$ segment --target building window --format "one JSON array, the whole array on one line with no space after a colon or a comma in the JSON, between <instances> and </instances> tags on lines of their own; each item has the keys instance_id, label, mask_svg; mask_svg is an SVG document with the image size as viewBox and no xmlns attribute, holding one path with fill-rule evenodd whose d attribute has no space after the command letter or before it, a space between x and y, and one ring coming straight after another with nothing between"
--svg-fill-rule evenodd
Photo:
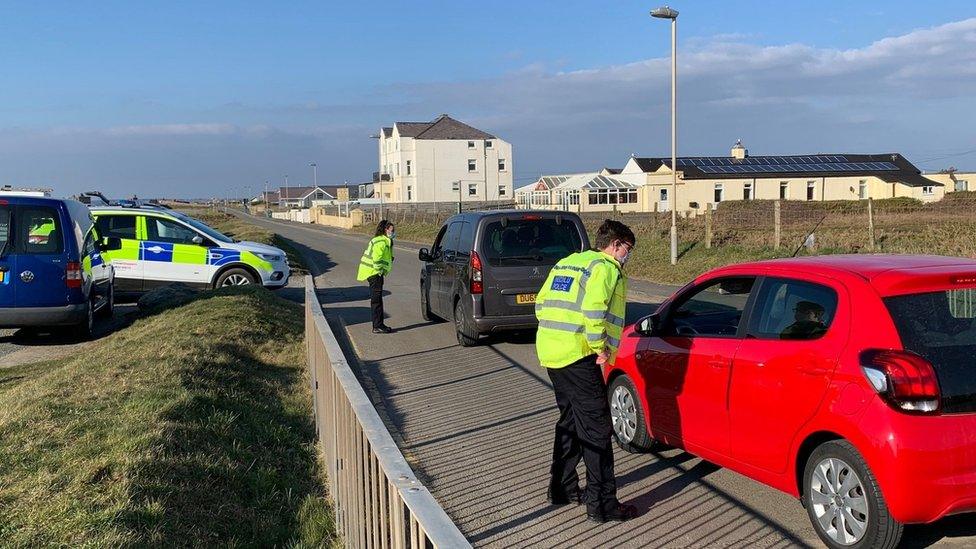
<instances>
[{"instance_id":1,"label":"building window","mask_svg":"<svg viewBox=\"0 0 976 549\"><path fill-rule=\"evenodd\" d=\"M930 196L934 194L934 190L933 186L923 186L922 189L922 195L925 196Z\"/></svg>"},{"instance_id":2,"label":"building window","mask_svg":"<svg viewBox=\"0 0 976 549\"><path fill-rule=\"evenodd\" d=\"M507 188L503 185L499 185L501 186L498 186L498 196L506 196L507 192Z\"/></svg>"},{"instance_id":3,"label":"building window","mask_svg":"<svg viewBox=\"0 0 976 549\"><path fill-rule=\"evenodd\" d=\"M717 204L722 202L724 197L724 191L723 184L715 184L714 188L714 192L713 203Z\"/></svg>"},{"instance_id":4,"label":"building window","mask_svg":"<svg viewBox=\"0 0 976 549\"><path fill-rule=\"evenodd\" d=\"M743 200L751 200L753 197L753 187L752 183L745 183L743 189Z\"/></svg>"},{"instance_id":5,"label":"building window","mask_svg":"<svg viewBox=\"0 0 976 549\"><path fill-rule=\"evenodd\" d=\"M407 186L407 199L408 201L412 200L412 186Z\"/></svg>"},{"instance_id":6,"label":"building window","mask_svg":"<svg viewBox=\"0 0 976 549\"><path fill-rule=\"evenodd\" d=\"M460 189L460 181L453 181L452 184L452 191L459 191Z\"/></svg>"},{"instance_id":7,"label":"building window","mask_svg":"<svg viewBox=\"0 0 976 549\"><path fill-rule=\"evenodd\" d=\"M668 202L668 189L664 188L662 188L661 190L660 188L659 201L662 202Z\"/></svg>"},{"instance_id":8,"label":"building window","mask_svg":"<svg viewBox=\"0 0 976 549\"><path fill-rule=\"evenodd\" d=\"M501 171L506 171L506 168L505 159L499 159L498 162L498 170Z\"/></svg>"},{"instance_id":9,"label":"building window","mask_svg":"<svg viewBox=\"0 0 976 549\"><path fill-rule=\"evenodd\" d=\"M408 160L406 162L406 175L410 176L412 172L411 167L411 162L412 161Z\"/></svg>"},{"instance_id":10,"label":"building window","mask_svg":"<svg viewBox=\"0 0 976 549\"><path fill-rule=\"evenodd\" d=\"M469 141L468 140L467 145L469 149L474 149L475 147L475 142L473 141Z\"/></svg>"},{"instance_id":11,"label":"building window","mask_svg":"<svg viewBox=\"0 0 976 549\"><path fill-rule=\"evenodd\" d=\"M867 198L867 185L866 180L860 180L858 186L858 198L863 200Z\"/></svg>"},{"instance_id":12,"label":"building window","mask_svg":"<svg viewBox=\"0 0 976 549\"><path fill-rule=\"evenodd\" d=\"M489 149L492 148L493 148L493 142L490 140L489 140L485 142L485 147Z\"/></svg>"},{"instance_id":13,"label":"building window","mask_svg":"<svg viewBox=\"0 0 976 549\"><path fill-rule=\"evenodd\" d=\"M531 203L534 205L549 205L550 201L550 193L547 191L534 191L531 195Z\"/></svg>"},{"instance_id":14,"label":"building window","mask_svg":"<svg viewBox=\"0 0 976 549\"><path fill-rule=\"evenodd\" d=\"M814 200L815 192L815 181L807 181L807 186L806 201L810 201Z\"/></svg>"},{"instance_id":15,"label":"building window","mask_svg":"<svg viewBox=\"0 0 976 549\"><path fill-rule=\"evenodd\" d=\"M637 189L591 189L588 194L588 203L592 205L619 204L637 203L638 199L637 193Z\"/></svg>"},{"instance_id":16,"label":"building window","mask_svg":"<svg viewBox=\"0 0 976 549\"><path fill-rule=\"evenodd\" d=\"M395 164L395 171L397 176L401 175L400 174L400 163L398 162L396 163Z\"/></svg>"},{"instance_id":17,"label":"building window","mask_svg":"<svg viewBox=\"0 0 976 549\"><path fill-rule=\"evenodd\" d=\"M963 192L968 191L968 180L957 180L954 186L954 190L958 192Z\"/></svg>"},{"instance_id":18,"label":"building window","mask_svg":"<svg viewBox=\"0 0 976 549\"><path fill-rule=\"evenodd\" d=\"M781 181L779 188L779 198L783 200L787 199L788 193L789 183L786 181Z\"/></svg>"},{"instance_id":19,"label":"building window","mask_svg":"<svg viewBox=\"0 0 976 549\"><path fill-rule=\"evenodd\" d=\"M476 160L472 159L468 159L468 171L471 172L476 172L477 170L477 165Z\"/></svg>"},{"instance_id":20,"label":"building window","mask_svg":"<svg viewBox=\"0 0 976 549\"><path fill-rule=\"evenodd\" d=\"M468 194L469 196L473 196L477 194L477 184L475 183L470 183L468 187Z\"/></svg>"}]
</instances>

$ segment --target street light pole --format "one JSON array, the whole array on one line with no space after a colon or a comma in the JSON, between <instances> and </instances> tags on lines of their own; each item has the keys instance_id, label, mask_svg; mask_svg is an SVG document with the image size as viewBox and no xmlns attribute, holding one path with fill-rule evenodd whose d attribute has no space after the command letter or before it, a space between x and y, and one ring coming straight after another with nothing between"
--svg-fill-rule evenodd
<instances>
[{"instance_id":1,"label":"street light pole","mask_svg":"<svg viewBox=\"0 0 976 549\"><path fill-rule=\"evenodd\" d=\"M317 188L317 163L313 162L312 161L309 165L313 168L313 186Z\"/></svg>"},{"instance_id":2,"label":"street light pole","mask_svg":"<svg viewBox=\"0 0 976 549\"><path fill-rule=\"evenodd\" d=\"M677 216L677 176L676 153L677 112L676 103L677 77L676 44L676 23L678 12L667 6L650 11L650 13L654 18L671 19L671 59L672 63L671 94L671 116L672 120L671 153L672 186L670 200L672 218L670 236L670 257L672 266L677 264L677 257L678 239L676 222Z\"/></svg>"}]
</instances>

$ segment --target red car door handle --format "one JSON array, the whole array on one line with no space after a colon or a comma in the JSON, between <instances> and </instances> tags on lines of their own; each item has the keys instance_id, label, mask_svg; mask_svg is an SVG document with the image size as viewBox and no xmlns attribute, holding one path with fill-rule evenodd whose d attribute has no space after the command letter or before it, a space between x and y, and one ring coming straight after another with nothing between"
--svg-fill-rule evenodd
<instances>
[{"instance_id":1,"label":"red car door handle","mask_svg":"<svg viewBox=\"0 0 976 549\"><path fill-rule=\"evenodd\" d=\"M717 369L726 368L730 365L730 361L724 360L714 359L708 361L709 366Z\"/></svg>"}]
</instances>

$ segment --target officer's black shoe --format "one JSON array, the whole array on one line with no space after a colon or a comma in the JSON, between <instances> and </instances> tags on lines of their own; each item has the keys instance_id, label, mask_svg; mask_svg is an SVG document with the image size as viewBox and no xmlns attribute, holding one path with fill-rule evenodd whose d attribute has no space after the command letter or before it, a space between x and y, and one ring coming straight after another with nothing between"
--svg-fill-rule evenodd
<instances>
[{"instance_id":1,"label":"officer's black shoe","mask_svg":"<svg viewBox=\"0 0 976 549\"><path fill-rule=\"evenodd\" d=\"M618 504L608 510L598 510L594 511L588 510L587 515L590 520L597 523L616 522L623 522L637 517L637 511L635 507L631 505Z\"/></svg>"},{"instance_id":2,"label":"officer's black shoe","mask_svg":"<svg viewBox=\"0 0 976 549\"><path fill-rule=\"evenodd\" d=\"M373 328L373 333L380 333L389 334L394 332L395 331L391 328L387 326L383 325L383 326Z\"/></svg>"},{"instance_id":3,"label":"officer's black shoe","mask_svg":"<svg viewBox=\"0 0 976 549\"><path fill-rule=\"evenodd\" d=\"M573 492L565 495L561 495L554 497L550 490L547 494L547 500L551 505L558 506L573 504L579 505L585 502L580 491Z\"/></svg>"}]
</instances>

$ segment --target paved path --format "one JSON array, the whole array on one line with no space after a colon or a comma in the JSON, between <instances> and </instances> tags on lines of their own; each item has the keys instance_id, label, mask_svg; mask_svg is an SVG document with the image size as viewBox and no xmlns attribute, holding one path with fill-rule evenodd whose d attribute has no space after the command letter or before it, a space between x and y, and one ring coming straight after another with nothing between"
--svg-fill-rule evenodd
<instances>
[{"instance_id":1,"label":"paved path","mask_svg":"<svg viewBox=\"0 0 976 549\"><path fill-rule=\"evenodd\" d=\"M394 271L387 281L388 324L400 331L391 335L371 334L367 288L354 277L366 239L319 227L264 220L255 221L293 241L306 256L331 324L345 327L367 385L374 389L399 437L405 454L441 504L475 545L490 547L536 546L543 547L663 547L743 546L758 547L820 546L804 511L795 499L677 450L639 456L616 452L619 498L638 507L641 517L620 525L592 525L581 508L553 508L544 501L555 409L549 379L535 359L532 339L512 337L493 340L487 345L466 349L458 347L450 324L425 323L420 316L418 294L420 265L413 246L397 246ZM952 536L958 544L976 545L976 531L975 517L965 515L928 527L911 527L906 536L909 546L949 545L943 536ZM665 287L638 284L641 294L628 308L629 322L651 310Z\"/></svg>"}]
</instances>

